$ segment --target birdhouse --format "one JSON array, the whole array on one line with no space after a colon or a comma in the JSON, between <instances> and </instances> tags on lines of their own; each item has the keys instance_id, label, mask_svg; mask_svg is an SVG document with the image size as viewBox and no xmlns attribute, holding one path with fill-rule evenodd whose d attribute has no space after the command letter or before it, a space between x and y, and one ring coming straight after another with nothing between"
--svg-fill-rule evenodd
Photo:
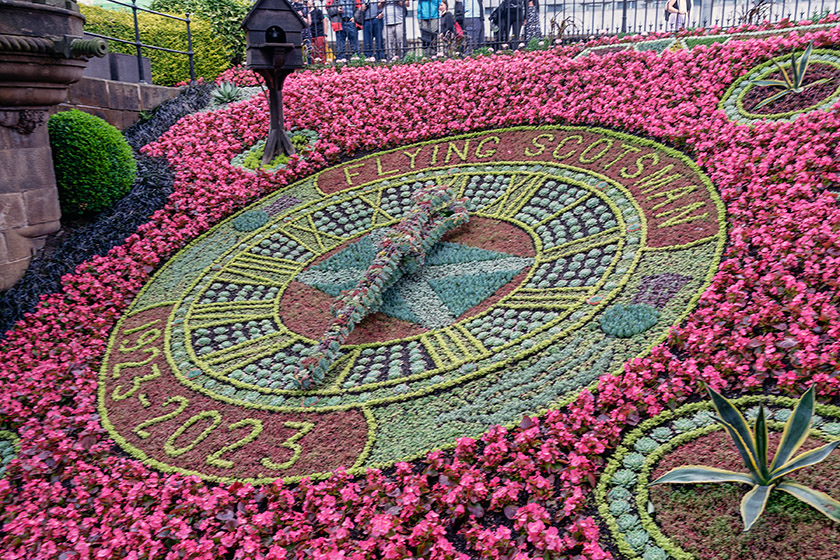
<instances>
[{"instance_id":1,"label":"birdhouse","mask_svg":"<svg viewBox=\"0 0 840 560\"><path fill-rule=\"evenodd\" d=\"M268 91L270 113L269 134L265 145L262 163L267 164L280 154L293 155L295 150L285 132L283 114L282 87L286 76L304 65L302 42L302 31L307 25L287 0L258 0L246 16L241 25L246 30L246 67L260 74L265 80Z\"/></svg>"},{"instance_id":2,"label":"birdhouse","mask_svg":"<svg viewBox=\"0 0 840 560\"><path fill-rule=\"evenodd\" d=\"M249 11L241 25L245 29L247 50L246 61L247 67L253 70L272 68L295 69L303 67L304 63L302 48L302 32L307 25L287 0L258 0Z\"/></svg>"}]
</instances>

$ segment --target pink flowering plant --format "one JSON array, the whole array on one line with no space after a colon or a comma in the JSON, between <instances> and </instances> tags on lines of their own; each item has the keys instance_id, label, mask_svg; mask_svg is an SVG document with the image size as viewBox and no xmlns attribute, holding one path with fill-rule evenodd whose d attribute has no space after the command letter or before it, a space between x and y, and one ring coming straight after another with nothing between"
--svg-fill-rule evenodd
<instances>
[{"instance_id":1,"label":"pink flowering plant","mask_svg":"<svg viewBox=\"0 0 840 560\"><path fill-rule=\"evenodd\" d=\"M19 451L0 480L0 549L5 560L121 558L132 559L441 559L610 558L598 519L586 508L610 450L642 420L702 395L701 382L716 390L738 393L763 390L796 396L813 386L818 401L836 403L840 392L840 211L835 194L840 182L840 104L787 121L761 121L748 126L732 122L717 107L730 84L758 64L813 43L815 49L840 49L840 26L664 53L625 51L575 59L581 46L422 64L299 72L286 81L287 126L317 130L319 138L305 162L294 155L282 171L253 174L231 165L230 159L267 134L267 102L261 95L214 112L190 114L145 149L147 155L168 158L175 175L175 190L166 204L120 246L85 263L64 279L62 292L44 296L38 309L8 332L0 348L0 427L19 435ZM460 438L451 451L434 451L415 462L353 476L340 470L326 480L262 484L210 484L195 476L161 473L121 453L100 422L97 406L97 379L110 331L154 270L196 237L251 202L346 157L453 134L504 127L555 123L614 128L657 139L690 154L714 183L726 205L729 240L719 268L692 314L644 357L628 361L618 376L607 373L567 404L510 427L494 426L478 439Z\"/></svg>"}]
</instances>

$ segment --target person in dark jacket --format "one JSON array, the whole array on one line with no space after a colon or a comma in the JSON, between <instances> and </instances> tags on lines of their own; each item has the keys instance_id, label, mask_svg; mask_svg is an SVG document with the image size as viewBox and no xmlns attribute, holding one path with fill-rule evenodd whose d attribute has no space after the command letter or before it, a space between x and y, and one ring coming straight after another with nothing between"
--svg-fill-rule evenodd
<instances>
[{"instance_id":1,"label":"person in dark jacket","mask_svg":"<svg viewBox=\"0 0 840 560\"><path fill-rule=\"evenodd\" d=\"M498 28L497 35L497 41L500 47L512 41L519 41L521 28L524 22L525 14L525 9L524 0L502 0L498 8L493 11L490 16L491 23L495 24Z\"/></svg>"},{"instance_id":2,"label":"person in dark jacket","mask_svg":"<svg viewBox=\"0 0 840 560\"><path fill-rule=\"evenodd\" d=\"M324 22L324 16L322 10L316 6L314 0L309 0L308 3L312 24L311 22L310 30L312 38L312 46L311 57L321 63L326 63L326 44Z\"/></svg>"},{"instance_id":3,"label":"person in dark jacket","mask_svg":"<svg viewBox=\"0 0 840 560\"><path fill-rule=\"evenodd\" d=\"M439 8L440 18L440 31L441 35L449 34L449 36L455 36L455 19L452 13L449 11L448 0L441 0Z\"/></svg>"}]
</instances>

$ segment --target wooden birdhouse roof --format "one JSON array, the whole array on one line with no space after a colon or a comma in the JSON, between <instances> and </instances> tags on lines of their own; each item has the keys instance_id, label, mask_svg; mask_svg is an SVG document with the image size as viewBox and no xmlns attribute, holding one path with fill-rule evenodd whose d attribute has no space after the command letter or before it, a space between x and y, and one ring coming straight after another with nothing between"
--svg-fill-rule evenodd
<instances>
[{"instance_id":1,"label":"wooden birdhouse roof","mask_svg":"<svg viewBox=\"0 0 840 560\"><path fill-rule=\"evenodd\" d=\"M287 0L257 0L243 20L241 27L247 30L264 30L277 23L274 19L281 13L288 14L292 14L299 25L299 31L308 26L305 23L298 13ZM286 31L293 31L287 28Z\"/></svg>"}]
</instances>

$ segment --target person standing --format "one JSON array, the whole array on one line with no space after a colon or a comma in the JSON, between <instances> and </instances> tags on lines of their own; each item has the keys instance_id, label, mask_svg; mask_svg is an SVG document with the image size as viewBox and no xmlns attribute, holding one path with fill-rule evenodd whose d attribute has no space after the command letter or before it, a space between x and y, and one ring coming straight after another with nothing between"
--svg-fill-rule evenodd
<instances>
[{"instance_id":1,"label":"person standing","mask_svg":"<svg viewBox=\"0 0 840 560\"><path fill-rule=\"evenodd\" d=\"M463 26L465 38L465 52L468 54L474 50L483 46L485 41L484 12L484 8L482 0L464 0L464 24Z\"/></svg>"},{"instance_id":2,"label":"person standing","mask_svg":"<svg viewBox=\"0 0 840 560\"><path fill-rule=\"evenodd\" d=\"M294 10L296 11L303 21L305 25L301 32L301 38L307 59L305 62L308 64L312 64L312 45L311 36L312 38L310 27L312 22L308 4L305 0L301 1L294 1L291 3Z\"/></svg>"},{"instance_id":3,"label":"person standing","mask_svg":"<svg viewBox=\"0 0 840 560\"><path fill-rule=\"evenodd\" d=\"M426 56L431 57L435 55L437 38L440 30L439 10L440 0L419 0L417 11L417 15L423 49Z\"/></svg>"},{"instance_id":4,"label":"person standing","mask_svg":"<svg viewBox=\"0 0 840 560\"><path fill-rule=\"evenodd\" d=\"M359 53L358 34L358 30L354 17L355 10L361 8L360 0L327 0L326 6L329 14L332 8L341 20L331 23L336 36L336 56L337 60L348 59L352 56Z\"/></svg>"},{"instance_id":5,"label":"person standing","mask_svg":"<svg viewBox=\"0 0 840 560\"><path fill-rule=\"evenodd\" d=\"M665 11L670 15L670 30L675 32L685 28L687 22L691 4L690 0L668 0Z\"/></svg>"},{"instance_id":6,"label":"person standing","mask_svg":"<svg viewBox=\"0 0 840 560\"><path fill-rule=\"evenodd\" d=\"M383 41L384 23L384 14L379 7L378 2L368 2L362 5L362 9L365 13L363 26L364 48L366 58L370 59L374 57L378 60L383 60L385 56Z\"/></svg>"},{"instance_id":7,"label":"person standing","mask_svg":"<svg viewBox=\"0 0 840 560\"><path fill-rule=\"evenodd\" d=\"M524 41L527 45L531 39L542 39L541 27L539 19L539 9L538 0L529 0L525 18Z\"/></svg>"},{"instance_id":8,"label":"person standing","mask_svg":"<svg viewBox=\"0 0 840 560\"><path fill-rule=\"evenodd\" d=\"M324 16L322 10L316 6L314 0L308 0L308 5L310 12L310 17L312 22L310 28L310 33L312 37L312 58L319 63L326 63L326 45L324 23Z\"/></svg>"},{"instance_id":9,"label":"person standing","mask_svg":"<svg viewBox=\"0 0 840 560\"><path fill-rule=\"evenodd\" d=\"M405 17L407 8L410 6L410 0L380 0L378 5L384 14L385 42L387 54L388 58L402 58L405 54Z\"/></svg>"}]
</instances>

